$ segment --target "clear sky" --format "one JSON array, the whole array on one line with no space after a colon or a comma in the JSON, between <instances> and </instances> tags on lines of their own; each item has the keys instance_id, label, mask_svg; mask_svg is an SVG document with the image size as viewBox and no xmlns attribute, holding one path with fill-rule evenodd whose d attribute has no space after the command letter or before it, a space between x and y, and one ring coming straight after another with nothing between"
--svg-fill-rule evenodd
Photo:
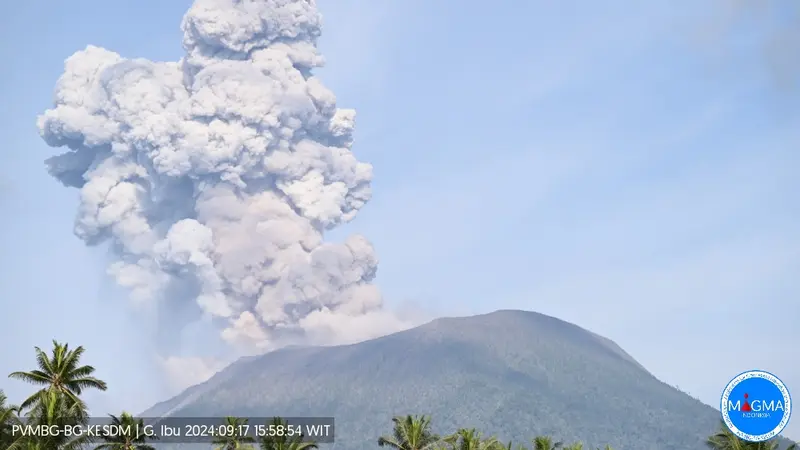
<instances>
[{"instance_id":1,"label":"clear sky","mask_svg":"<svg viewBox=\"0 0 800 450\"><path fill-rule=\"evenodd\" d=\"M320 74L343 106L358 109L355 155L375 165L374 198L357 219L331 237L359 231L374 243L381 260L378 282L390 308L421 308L434 315L464 315L514 307L554 315L613 339L661 379L715 406L726 382L741 371L758 368L776 373L792 389L800 389L800 325L800 199L800 107L800 46L788 1L719 2L436 1L339 0L320 4L326 22L321 47L329 64ZM158 382L146 323L128 310L124 296L103 274L108 258L102 248L87 249L71 232L78 192L65 189L47 174L42 161L57 152L45 145L36 131L36 116L51 106L53 89L66 57L92 43L131 57L176 61L182 54L179 24L189 0L77 0L70 2L33 0L3 4L0 21L3 148L0 154L0 328L5 345L0 349L0 373L32 367L32 346L48 347L51 337L88 347L86 358L112 386L108 393L91 398L96 410L142 410L168 393ZM21 397L24 386L3 382L13 400ZM785 434L800 440L800 421L796 417Z\"/></svg>"}]
</instances>

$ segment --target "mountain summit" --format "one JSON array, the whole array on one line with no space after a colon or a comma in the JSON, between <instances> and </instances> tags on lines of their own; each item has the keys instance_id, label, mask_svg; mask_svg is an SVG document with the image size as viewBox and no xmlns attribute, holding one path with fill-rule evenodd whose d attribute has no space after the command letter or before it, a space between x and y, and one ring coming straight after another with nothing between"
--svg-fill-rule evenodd
<instances>
[{"instance_id":1,"label":"mountain summit","mask_svg":"<svg viewBox=\"0 0 800 450\"><path fill-rule=\"evenodd\" d=\"M207 381L141 414L146 417L167 416L334 416L336 420L336 440L339 447L350 449L375 448L377 437L391 431L391 416L410 414L431 414L436 432L451 432L457 427L474 427L503 439L526 443L535 435L549 435L564 441L582 441L592 448L609 444L616 449L691 450L705 449L704 440L719 428L719 412L657 379L612 341L560 319L532 312L503 310L488 314L468 317L438 319L421 326L372 340L345 346L288 348L236 362Z\"/></svg>"}]
</instances>

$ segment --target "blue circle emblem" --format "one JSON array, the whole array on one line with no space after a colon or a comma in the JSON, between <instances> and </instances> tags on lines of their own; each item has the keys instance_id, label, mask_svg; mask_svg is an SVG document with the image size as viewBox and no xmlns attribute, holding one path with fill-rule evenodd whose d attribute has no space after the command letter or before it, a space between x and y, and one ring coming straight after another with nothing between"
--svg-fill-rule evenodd
<instances>
[{"instance_id":1,"label":"blue circle emblem","mask_svg":"<svg viewBox=\"0 0 800 450\"><path fill-rule=\"evenodd\" d=\"M752 442L762 442L776 437L787 425L791 414L791 399L788 389L780 379L768 372L757 370L752 370L738 375L727 384L721 396L720 407L723 421L733 434L745 441Z\"/></svg>"}]
</instances>

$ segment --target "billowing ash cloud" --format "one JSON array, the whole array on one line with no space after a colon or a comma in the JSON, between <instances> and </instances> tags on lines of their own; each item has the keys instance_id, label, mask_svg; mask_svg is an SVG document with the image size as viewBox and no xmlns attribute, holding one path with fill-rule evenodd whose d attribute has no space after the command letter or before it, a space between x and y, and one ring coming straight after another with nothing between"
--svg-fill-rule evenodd
<instances>
[{"instance_id":1,"label":"billowing ash cloud","mask_svg":"<svg viewBox=\"0 0 800 450\"><path fill-rule=\"evenodd\" d=\"M167 321L190 320L183 312L190 304L214 321L222 340L247 351L267 350L288 340L325 344L358 340L397 329L402 324L383 309L380 293L372 283L378 261L370 242L356 235L339 244L323 242L323 232L354 218L371 196L372 166L356 160L352 152L355 111L337 108L335 96L311 72L324 63L316 47L322 21L314 0L197 0L183 19L185 57L179 62L154 62L143 59L126 59L113 52L92 46L69 57L55 91L55 106L40 116L38 123L43 138L52 147L68 147L70 151L47 160L48 171L65 185L81 189L75 233L90 246L108 241L118 258L109 271L138 303L168 314Z\"/></svg>"},{"instance_id":2,"label":"billowing ash cloud","mask_svg":"<svg viewBox=\"0 0 800 450\"><path fill-rule=\"evenodd\" d=\"M792 0L716 0L709 3L711 14L710 21L703 21L701 25L704 33L711 33L713 47L717 50L728 51L733 42L742 41L735 36L745 36L751 40L754 30L758 36L755 43L760 61L754 61L755 64L765 64L775 83L774 87L786 92L790 90L797 92L800 87L800 60L797 56L800 52L800 4Z\"/></svg>"}]
</instances>

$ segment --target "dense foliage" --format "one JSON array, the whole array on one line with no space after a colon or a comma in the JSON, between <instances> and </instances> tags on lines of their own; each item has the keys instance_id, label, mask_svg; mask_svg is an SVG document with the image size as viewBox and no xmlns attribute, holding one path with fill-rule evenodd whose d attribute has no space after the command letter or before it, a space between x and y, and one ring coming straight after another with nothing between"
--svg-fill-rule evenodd
<instances>
[{"instance_id":1,"label":"dense foliage","mask_svg":"<svg viewBox=\"0 0 800 450\"><path fill-rule=\"evenodd\" d=\"M156 437L122 435L106 436L93 440L86 437L46 436L17 436L12 431L13 425L55 425L60 427L88 423L89 415L88 408L80 396L87 389L107 390L106 383L92 376L95 370L92 366L80 364L84 351L83 347L72 348L54 341L51 355L35 347L37 368L27 372L13 372L9 377L25 381L39 388L18 406L9 404L4 393L0 389L0 450L154 450ZM435 434L430 416L408 416L393 418L392 433L377 439L377 446L398 450L554 450L585 450L581 442L566 444L548 436L537 436L527 443L505 443L492 436L485 436L475 428L463 428L446 435ZM302 436L290 437L285 436L264 438L257 442L250 437L233 435L213 440L213 448L217 450L309 450L319 448L316 443L304 441ZM778 441L751 443L741 441L721 425L719 431L708 438L707 445L711 450L777 450L779 445ZM123 411L119 416L111 415L111 423L119 425L141 425L143 420ZM226 417L221 422L236 430L238 425L246 423L246 418ZM274 418L272 425L286 424L281 418ZM786 450L798 450L795 443ZM612 450L609 445L604 450Z\"/></svg>"}]
</instances>

